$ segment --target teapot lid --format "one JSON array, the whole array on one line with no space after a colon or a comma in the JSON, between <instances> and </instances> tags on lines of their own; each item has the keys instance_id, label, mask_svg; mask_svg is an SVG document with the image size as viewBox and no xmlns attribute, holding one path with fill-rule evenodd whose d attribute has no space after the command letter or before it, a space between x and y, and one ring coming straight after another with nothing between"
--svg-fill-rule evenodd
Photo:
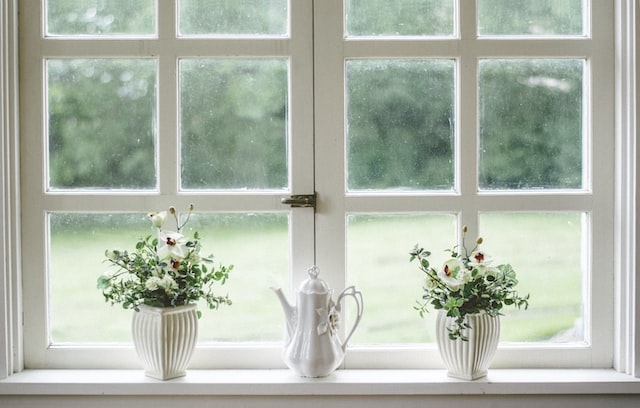
<instances>
[{"instance_id":1,"label":"teapot lid","mask_svg":"<svg viewBox=\"0 0 640 408\"><path fill-rule=\"evenodd\" d=\"M299 289L299 292L304 293L325 293L329 292L329 288L325 281L319 278L318 279L319 271L319 267L314 265L314 266L308 269L309 278L303 281Z\"/></svg>"}]
</instances>

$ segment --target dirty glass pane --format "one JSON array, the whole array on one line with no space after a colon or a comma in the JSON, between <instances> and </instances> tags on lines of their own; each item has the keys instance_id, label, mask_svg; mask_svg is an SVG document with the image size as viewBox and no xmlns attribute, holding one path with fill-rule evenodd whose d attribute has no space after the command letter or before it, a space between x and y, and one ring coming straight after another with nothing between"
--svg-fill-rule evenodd
<instances>
[{"instance_id":1,"label":"dirty glass pane","mask_svg":"<svg viewBox=\"0 0 640 408\"><path fill-rule=\"evenodd\" d=\"M585 31L584 23L585 19L585 0L478 0L478 30L480 35L512 35L535 36L552 36L583 35Z\"/></svg>"},{"instance_id":2,"label":"dirty glass pane","mask_svg":"<svg viewBox=\"0 0 640 408\"><path fill-rule=\"evenodd\" d=\"M156 0L46 0L47 34L51 35L104 36L120 36L151 35L156 32Z\"/></svg>"},{"instance_id":3,"label":"dirty glass pane","mask_svg":"<svg viewBox=\"0 0 640 408\"><path fill-rule=\"evenodd\" d=\"M531 190L536 189L583 189L583 82L585 61L574 59L499 59L479 61L479 119L480 127L479 184L481 189Z\"/></svg>"},{"instance_id":4,"label":"dirty glass pane","mask_svg":"<svg viewBox=\"0 0 640 408\"><path fill-rule=\"evenodd\" d=\"M454 185L455 68L454 60L355 60L347 61L346 69L348 190L392 190L396 191L433 190L451 190Z\"/></svg>"},{"instance_id":5,"label":"dirty glass pane","mask_svg":"<svg viewBox=\"0 0 640 408\"><path fill-rule=\"evenodd\" d=\"M347 32L348 36L454 36L454 27L455 0L398 0L394 1L382 0L348 0L345 7Z\"/></svg>"},{"instance_id":6,"label":"dirty glass pane","mask_svg":"<svg viewBox=\"0 0 640 408\"><path fill-rule=\"evenodd\" d=\"M155 149L156 139L156 61L152 59L49 59L47 63L48 153L49 189L152 189L156 187Z\"/></svg>"},{"instance_id":7,"label":"dirty glass pane","mask_svg":"<svg viewBox=\"0 0 640 408\"><path fill-rule=\"evenodd\" d=\"M501 342L551 342L556 343L581 342L585 341L584 318L583 278L587 273L588 263L583 255L582 245L587 217L585 213L571 212L551 212L547 213L533 212L518 213L498 212L496 213L481 213L479 218L481 235L484 240L482 247L492 258L494 264L511 264L516 272L519 282L516 288L521 295L529 293L531 297L529 307L526 311L511 307L504 311L505 316L501 317Z\"/></svg>"},{"instance_id":8,"label":"dirty glass pane","mask_svg":"<svg viewBox=\"0 0 640 408\"><path fill-rule=\"evenodd\" d=\"M96 287L97 278L106 271L107 265L103 262L105 251L109 249L133 250L138 239L155 233L145 214L125 213L115 214L51 213L49 217L49 228L50 234L48 266L49 282L49 314L50 338L52 343L87 342L131 342L131 310L126 310L119 306L111 306L105 302L102 294Z\"/></svg>"},{"instance_id":9,"label":"dirty glass pane","mask_svg":"<svg viewBox=\"0 0 640 408\"><path fill-rule=\"evenodd\" d=\"M288 34L288 0L203 0L179 0L179 34L188 36L195 35L199 36L216 35L231 35L282 36Z\"/></svg>"},{"instance_id":10,"label":"dirty glass pane","mask_svg":"<svg viewBox=\"0 0 640 408\"><path fill-rule=\"evenodd\" d=\"M206 318L201 319L199 339L203 342L282 342L285 328L285 320L280 303L269 287L281 287L286 295L290 293L290 278L289 267L291 259L289 233L289 215L281 213L252 213L250 214L198 214L189 222L190 229L199 231L204 245L222 263L235 265L229 280L224 286L233 304L215 311L205 312Z\"/></svg>"},{"instance_id":11,"label":"dirty glass pane","mask_svg":"<svg viewBox=\"0 0 640 408\"><path fill-rule=\"evenodd\" d=\"M199 341L204 342L225 342L282 341L284 322L279 302L268 287L277 285L289 293L289 266L288 214L203 214L195 213L183 231L189 237L195 230L200 234L203 247L201 252L203 256L213 255L217 263L234 266L227 283L219 287L222 295L228 294L234 304L213 311L201 304L202 317L199 321ZM145 213L96 214L88 213L51 213L49 217L50 242L49 247L49 277L50 337L53 344L70 343L94 343L131 342L131 310L125 310L119 305L112 306L104 301L102 294L96 287L97 278L109 268L103 261L106 249L134 250L137 240L156 233ZM173 228L172 219L167 219L166 229ZM247 256L246 248L251 248L251 256Z\"/></svg>"},{"instance_id":12,"label":"dirty glass pane","mask_svg":"<svg viewBox=\"0 0 640 408\"><path fill-rule=\"evenodd\" d=\"M399 214L387 215L360 214L347 216L347 277L348 285L353 285L364 294L365 315L349 344L390 344L435 342L434 330L436 313L428 313L423 320L414 308L417 301L422 301L424 278L424 273L419 270L416 262L409 263L409 253L416 244L432 251L430 259L435 265L445 261L447 254L444 249L450 249L456 241L456 218L454 214ZM347 302L348 306L353 302Z\"/></svg>"},{"instance_id":13,"label":"dirty glass pane","mask_svg":"<svg viewBox=\"0 0 640 408\"><path fill-rule=\"evenodd\" d=\"M288 127L288 63L286 59L184 59L180 61L180 119L182 187L188 189L281 190L288 187L288 151L287 147Z\"/></svg>"}]
</instances>

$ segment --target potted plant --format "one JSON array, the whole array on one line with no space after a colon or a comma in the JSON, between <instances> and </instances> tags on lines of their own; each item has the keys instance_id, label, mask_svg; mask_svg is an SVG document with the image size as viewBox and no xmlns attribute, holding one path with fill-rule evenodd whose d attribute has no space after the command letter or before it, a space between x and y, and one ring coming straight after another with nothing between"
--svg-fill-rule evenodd
<instances>
[{"instance_id":1,"label":"potted plant","mask_svg":"<svg viewBox=\"0 0 640 408\"><path fill-rule=\"evenodd\" d=\"M146 375L163 380L184 375L197 341L197 320L201 314L197 309L196 302L202 300L212 309L232 304L228 296L221 296L214 292L216 285L224 285L234 265L214 267L212 256L202 258L200 237L196 231L191 238L183 235L181 231L188 221L194 208L191 204L187 217L182 223L174 206L167 211L148 213L150 221L157 230L157 236L147 236L138 241L133 251L115 249L105 251L106 262L110 264L110 269L98 278L97 287L101 290L106 301L112 304L121 304L124 309L133 309L132 334L135 348L145 367ZM162 229L168 216L174 217L176 231Z\"/></svg>"},{"instance_id":2,"label":"potted plant","mask_svg":"<svg viewBox=\"0 0 640 408\"><path fill-rule=\"evenodd\" d=\"M509 263L492 266L492 260L480 247L483 241L481 237L477 238L473 248L468 249L465 241L467 230L466 225L462 230L462 245L446 250L450 256L439 269L432 267L428 259L431 253L418 245L410 252L410 261L416 260L419 264L419 269L425 274L422 301L418 301L415 307L422 317L432 307L439 312L436 323L436 337L438 348L448 370L449 376L466 379L475 379L485 376L498 345L500 329L500 316L505 305L527 309L529 296L520 296L515 288L518 282L515 271Z\"/></svg>"}]
</instances>

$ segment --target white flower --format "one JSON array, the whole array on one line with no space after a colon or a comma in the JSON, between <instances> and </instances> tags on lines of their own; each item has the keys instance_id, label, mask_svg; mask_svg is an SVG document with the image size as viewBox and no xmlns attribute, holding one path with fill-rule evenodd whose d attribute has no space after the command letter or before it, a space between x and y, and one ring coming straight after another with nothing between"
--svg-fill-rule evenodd
<instances>
[{"instance_id":1,"label":"white flower","mask_svg":"<svg viewBox=\"0 0 640 408\"><path fill-rule=\"evenodd\" d=\"M155 277L150 277L145 283L145 287L147 290L154 291L158 289L162 286L162 282L161 278L157 277L153 276Z\"/></svg>"},{"instance_id":2,"label":"white flower","mask_svg":"<svg viewBox=\"0 0 640 408\"><path fill-rule=\"evenodd\" d=\"M468 278L469 271L465 267L459 259L453 258L445 262L442 269L437 272L439 278L449 289L455 292L459 290Z\"/></svg>"},{"instance_id":3,"label":"white flower","mask_svg":"<svg viewBox=\"0 0 640 408\"><path fill-rule=\"evenodd\" d=\"M316 309L317 314L320 316L320 322L316 329L318 335L328 334L332 337L339 329L340 319L340 315L332 301L330 303L327 314L327 309L321 308Z\"/></svg>"},{"instance_id":4,"label":"white flower","mask_svg":"<svg viewBox=\"0 0 640 408\"><path fill-rule=\"evenodd\" d=\"M426 278L424 284L425 282L425 288L428 289L432 289L437 287L437 281L432 278L430 276Z\"/></svg>"},{"instance_id":5,"label":"white flower","mask_svg":"<svg viewBox=\"0 0 640 408\"><path fill-rule=\"evenodd\" d=\"M179 289L178 285L172 277L167 274L162 278L160 283L159 284L165 291L166 293L170 293L174 290Z\"/></svg>"},{"instance_id":6,"label":"white flower","mask_svg":"<svg viewBox=\"0 0 640 408\"><path fill-rule=\"evenodd\" d=\"M473 251L469 257L469 264L473 267L481 266L485 266L490 264L492 260L491 259L487 254L482 251L476 250L478 251Z\"/></svg>"},{"instance_id":7,"label":"white flower","mask_svg":"<svg viewBox=\"0 0 640 408\"><path fill-rule=\"evenodd\" d=\"M127 274L120 275L120 282L132 282L137 283L140 281L138 277L136 275L129 273L125 273Z\"/></svg>"},{"instance_id":8,"label":"white flower","mask_svg":"<svg viewBox=\"0 0 640 408\"><path fill-rule=\"evenodd\" d=\"M152 223L156 228L160 229L164 224L167 216L167 212L166 211L162 211L160 212L152 212L148 214L149 217Z\"/></svg>"},{"instance_id":9,"label":"white flower","mask_svg":"<svg viewBox=\"0 0 640 408\"><path fill-rule=\"evenodd\" d=\"M159 259L164 260L168 259L181 260L188 254L188 249L186 245L188 241L181 233L166 231L158 231L158 248L157 250Z\"/></svg>"}]
</instances>

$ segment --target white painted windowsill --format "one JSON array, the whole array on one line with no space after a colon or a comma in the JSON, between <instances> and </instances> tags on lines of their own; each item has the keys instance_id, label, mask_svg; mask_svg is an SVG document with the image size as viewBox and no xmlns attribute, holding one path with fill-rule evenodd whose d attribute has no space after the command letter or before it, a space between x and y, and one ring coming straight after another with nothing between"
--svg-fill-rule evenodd
<instances>
[{"instance_id":1,"label":"white painted windowsill","mask_svg":"<svg viewBox=\"0 0 640 408\"><path fill-rule=\"evenodd\" d=\"M160 381L145 377L141 370L27 370L0 381L0 395L109 395L116 396L175 395L222 396L245 395L264 396L287 395L338 395L342 396L357 395L523 395L600 394L631 394L640 395L640 379L611 370L603 369L564 369L512 370L502 369L490 370L488 377L474 381L465 381L449 378L443 370L338 370L329 377L317 379L300 378L290 371L278 369L274 370L189 370L185 377L166 381Z\"/></svg>"}]
</instances>

